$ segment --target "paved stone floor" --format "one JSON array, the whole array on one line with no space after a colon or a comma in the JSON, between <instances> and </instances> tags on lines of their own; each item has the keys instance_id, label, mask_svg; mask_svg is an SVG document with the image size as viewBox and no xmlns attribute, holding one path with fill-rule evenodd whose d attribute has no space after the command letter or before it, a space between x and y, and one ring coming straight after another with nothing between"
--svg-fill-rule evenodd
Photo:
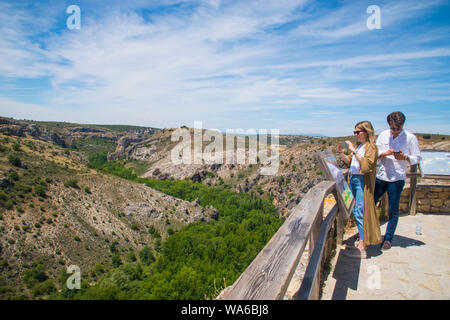
<instances>
[{"instance_id":1,"label":"paved stone floor","mask_svg":"<svg viewBox=\"0 0 450 320\"><path fill-rule=\"evenodd\" d=\"M347 250L345 246L340 246L331 262L332 267L328 274L324 274L324 284L322 288L322 300L341 299L385 300L404 299L414 300L419 299L450 299L450 215L446 214L435 215L419 213L415 216L401 216L398 225L391 250L381 251L378 246L370 246L368 249L369 259L357 259L344 256L342 251ZM356 232L356 228L344 235L345 244L351 243ZM422 221L422 235L416 235L416 228L418 221ZM382 236L387 225L386 223L381 226Z\"/></svg>"}]
</instances>

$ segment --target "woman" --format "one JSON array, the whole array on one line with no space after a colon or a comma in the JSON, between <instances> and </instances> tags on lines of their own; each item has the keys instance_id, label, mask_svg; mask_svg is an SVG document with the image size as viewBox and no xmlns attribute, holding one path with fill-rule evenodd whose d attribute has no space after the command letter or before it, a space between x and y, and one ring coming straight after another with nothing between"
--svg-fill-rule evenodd
<instances>
[{"instance_id":1,"label":"woman","mask_svg":"<svg viewBox=\"0 0 450 320\"><path fill-rule=\"evenodd\" d=\"M378 152L373 127L369 121L364 121L356 124L354 134L360 144L356 149L350 141L346 141L349 151L353 153L351 159L343 153L341 144L338 145L338 151L343 161L348 165L350 164L350 187L355 199L355 205L353 211L354 216L357 224L360 240L355 251L345 251L345 255L360 258L367 258L366 245L373 245L381 242L381 235L379 221L376 214L376 210L374 200L374 193Z\"/></svg>"}]
</instances>

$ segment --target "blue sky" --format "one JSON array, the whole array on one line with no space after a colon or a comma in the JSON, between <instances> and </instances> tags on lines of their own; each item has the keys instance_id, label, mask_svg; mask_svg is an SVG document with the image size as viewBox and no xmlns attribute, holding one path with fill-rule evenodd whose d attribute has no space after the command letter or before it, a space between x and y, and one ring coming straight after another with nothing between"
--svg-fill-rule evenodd
<instances>
[{"instance_id":1,"label":"blue sky","mask_svg":"<svg viewBox=\"0 0 450 320\"><path fill-rule=\"evenodd\" d=\"M0 1L0 115L23 119L47 120L105 124L128 124L159 127L193 126L195 120L203 122L203 127L220 129L280 129L281 133L320 133L332 136L352 134L354 123L370 119L378 133L386 128L386 115L393 111L403 111L407 117L406 127L409 131L450 134L450 2L437 0L421 1L406 0L384 1L311 1L305 0L225 1L217 0L179 1L175 0L161 1ZM81 11L81 29L68 30L66 7L77 4ZM368 30L366 22L370 15L366 11L369 5L377 5L381 10L381 29Z\"/></svg>"}]
</instances>

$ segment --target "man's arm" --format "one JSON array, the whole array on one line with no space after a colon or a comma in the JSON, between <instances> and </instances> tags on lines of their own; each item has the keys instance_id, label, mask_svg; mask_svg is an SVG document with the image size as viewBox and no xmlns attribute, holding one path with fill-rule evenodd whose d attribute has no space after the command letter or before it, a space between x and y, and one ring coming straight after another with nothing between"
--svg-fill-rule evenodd
<instances>
[{"instance_id":1,"label":"man's arm","mask_svg":"<svg viewBox=\"0 0 450 320\"><path fill-rule=\"evenodd\" d=\"M415 135L411 135L411 138L409 144L409 150L410 154L408 156L410 161L409 161L411 165L418 164L421 160L422 159L419 145L417 137Z\"/></svg>"},{"instance_id":2,"label":"man's arm","mask_svg":"<svg viewBox=\"0 0 450 320\"><path fill-rule=\"evenodd\" d=\"M388 156L393 154L394 150L388 148L389 144L389 136L387 136L387 142L386 139L386 134L382 133L381 133L377 139L376 142L376 144L378 148L378 158L380 158Z\"/></svg>"}]
</instances>

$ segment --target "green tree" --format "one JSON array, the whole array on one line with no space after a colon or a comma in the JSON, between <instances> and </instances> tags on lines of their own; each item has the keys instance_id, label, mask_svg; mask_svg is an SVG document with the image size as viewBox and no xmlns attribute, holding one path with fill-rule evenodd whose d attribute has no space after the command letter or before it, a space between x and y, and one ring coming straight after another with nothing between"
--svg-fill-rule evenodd
<instances>
[{"instance_id":1,"label":"green tree","mask_svg":"<svg viewBox=\"0 0 450 320\"><path fill-rule=\"evenodd\" d=\"M155 261L155 258L150 248L146 246L139 252L139 258L140 260L143 264L148 266L149 265Z\"/></svg>"}]
</instances>

